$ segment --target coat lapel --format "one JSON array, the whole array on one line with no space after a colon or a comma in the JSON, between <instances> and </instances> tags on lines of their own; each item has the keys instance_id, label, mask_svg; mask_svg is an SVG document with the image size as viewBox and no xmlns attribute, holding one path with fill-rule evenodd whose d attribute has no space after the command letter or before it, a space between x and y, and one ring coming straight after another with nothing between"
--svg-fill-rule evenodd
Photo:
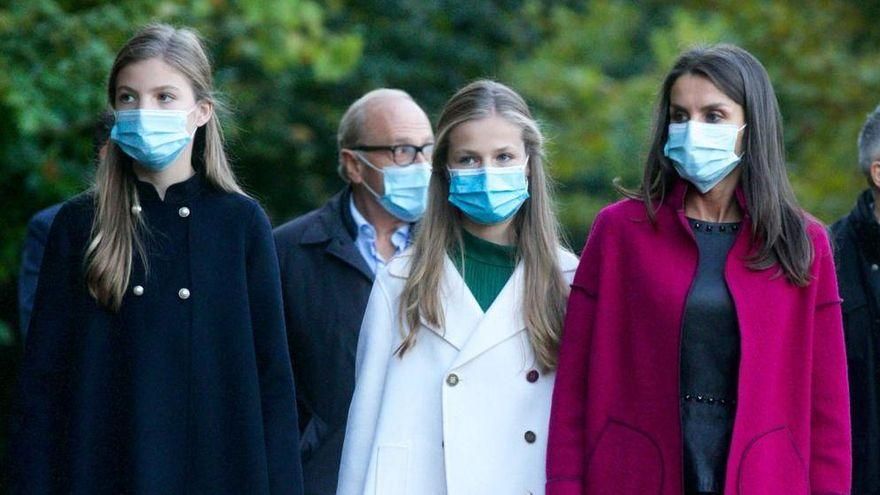
<instances>
[{"instance_id":1,"label":"coat lapel","mask_svg":"<svg viewBox=\"0 0 880 495\"><path fill-rule=\"evenodd\" d=\"M503 288L471 334L461 351L453 363L453 367L464 365L500 343L519 333L525 328L525 324L520 303L523 299L524 281L524 265L520 262Z\"/></svg>"}]
</instances>

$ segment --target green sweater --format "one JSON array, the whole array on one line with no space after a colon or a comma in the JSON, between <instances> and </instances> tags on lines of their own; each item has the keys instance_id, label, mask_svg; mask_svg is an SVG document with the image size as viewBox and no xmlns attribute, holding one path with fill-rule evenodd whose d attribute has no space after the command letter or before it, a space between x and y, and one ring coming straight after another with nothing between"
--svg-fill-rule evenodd
<instances>
[{"instance_id":1,"label":"green sweater","mask_svg":"<svg viewBox=\"0 0 880 495\"><path fill-rule=\"evenodd\" d=\"M482 239L462 229L464 249L464 258L456 251L450 253L452 261L464 279L467 286L484 312L489 308L511 276L516 266L516 246L508 246L496 244Z\"/></svg>"}]
</instances>

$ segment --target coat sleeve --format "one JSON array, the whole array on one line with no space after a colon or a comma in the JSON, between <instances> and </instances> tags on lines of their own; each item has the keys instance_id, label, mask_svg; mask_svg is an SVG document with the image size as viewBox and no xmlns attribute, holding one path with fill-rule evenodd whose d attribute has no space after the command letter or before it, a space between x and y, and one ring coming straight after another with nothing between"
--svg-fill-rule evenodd
<instances>
[{"instance_id":1,"label":"coat sleeve","mask_svg":"<svg viewBox=\"0 0 880 495\"><path fill-rule=\"evenodd\" d=\"M547 495L583 495L583 484L585 457L585 408L587 393L587 375L590 353L590 344L597 306L596 298L602 237L603 216L599 214L595 221L576 272L569 297L560 350L558 367L551 408L547 458Z\"/></svg>"},{"instance_id":2,"label":"coat sleeve","mask_svg":"<svg viewBox=\"0 0 880 495\"><path fill-rule=\"evenodd\" d=\"M338 484L337 495L361 495L364 491L384 392L386 375L389 362L393 357L393 350L394 333L397 329L393 307L384 285L383 280L380 276L374 285L368 302L359 336L356 360L356 382L347 422Z\"/></svg>"},{"instance_id":3,"label":"coat sleeve","mask_svg":"<svg viewBox=\"0 0 880 495\"><path fill-rule=\"evenodd\" d=\"M71 317L76 292L73 285L80 278L75 271L81 269L81 257L74 246L65 210L50 231L37 284L34 307L20 372L17 405L13 418L10 451L12 493L54 493L62 490L66 482L61 464L65 454L67 416L68 376L74 332Z\"/></svg>"},{"instance_id":4,"label":"coat sleeve","mask_svg":"<svg viewBox=\"0 0 880 495\"><path fill-rule=\"evenodd\" d=\"M818 284L813 330L812 385L810 483L812 492L817 495L850 494L851 484L851 431L845 347L842 326L841 305L831 251L826 233L823 228L817 236L816 257L817 268L814 283Z\"/></svg>"},{"instance_id":5,"label":"coat sleeve","mask_svg":"<svg viewBox=\"0 0 880 495\"><path fill-rule=\"evenodd\" d=\"M268 468L269 486L272 494L291 494L298 495L303 493L295 394L283 317L279 265L269 221L262 209L257 207L251 223L247 254L247 272L248 300L253 329L260 388L264 437Z\"/></svg>"}]
</instances>

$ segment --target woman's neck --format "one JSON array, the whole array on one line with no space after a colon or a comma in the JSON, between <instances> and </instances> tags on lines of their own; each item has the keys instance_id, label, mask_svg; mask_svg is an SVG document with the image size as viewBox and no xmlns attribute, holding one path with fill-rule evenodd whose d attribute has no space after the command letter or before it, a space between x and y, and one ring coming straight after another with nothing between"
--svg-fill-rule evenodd
<instances>
[{"instance_id":1,"label":"woman's neck","mask_svg":"<svg viewBox=\"0 0 880 495\"><path fill-rule=\"evenodd\" d=\"M515 234L513 226L513 219L515 215L503 222L497 224L487 225L478 224L469 219L466 215L462 215L462 227L471 234L482 239L496 244L509 246L515 244Z\"/></svg>"},{"instance_id":2,"label":"woman's neck","mask_svg":"<svg viewBox=\"0 0 880 495\"><path fill-rule=\"evenodd\" d=\"M191 145L183 150L171 165L160 171L154 171L141 166L135 162L133 169L138 179L154 186L160 199L164 200L165 193L170 186L185 181L195 175L195 171L191 163L191 156L192 148Z\"/></svg>"},{"instance_id":3,"label":"woman's neck","mask_svg":"<svg viewBox=\"0 0 880 495\"><path fill-rule=\"evenodd\" d=\"M685 213L687 217L708 222L722 223L727 222L736 222L742 220L743 212L736 198L736 192L741 174L738 168L708 192L702 194L696 188L690 187L685 198Z\"/></svg>"}]
</instances>

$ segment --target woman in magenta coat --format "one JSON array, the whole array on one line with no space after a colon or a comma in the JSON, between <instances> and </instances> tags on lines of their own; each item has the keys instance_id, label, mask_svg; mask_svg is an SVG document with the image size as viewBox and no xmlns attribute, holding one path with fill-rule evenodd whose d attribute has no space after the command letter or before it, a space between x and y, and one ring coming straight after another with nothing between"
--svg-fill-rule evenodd
<instances>
[{"instance_id":1,"label":"woman in magenta coat","mask_svg":"<svg viewBox=\"0 0 880 495\"><path fill-rule=\"evenodd\" d=\"M781 119L772 85L762 64L746 51L728 44L682 53L662 85L654 132L641 188L602 210L595 220L574 279L563 336L551 416L547 461L548 495L725 493L729 494L849 494L851 460L847 381L839 299L830 247L824 227L800 210L786 176Z\"/></svg>"}]
</instances>

